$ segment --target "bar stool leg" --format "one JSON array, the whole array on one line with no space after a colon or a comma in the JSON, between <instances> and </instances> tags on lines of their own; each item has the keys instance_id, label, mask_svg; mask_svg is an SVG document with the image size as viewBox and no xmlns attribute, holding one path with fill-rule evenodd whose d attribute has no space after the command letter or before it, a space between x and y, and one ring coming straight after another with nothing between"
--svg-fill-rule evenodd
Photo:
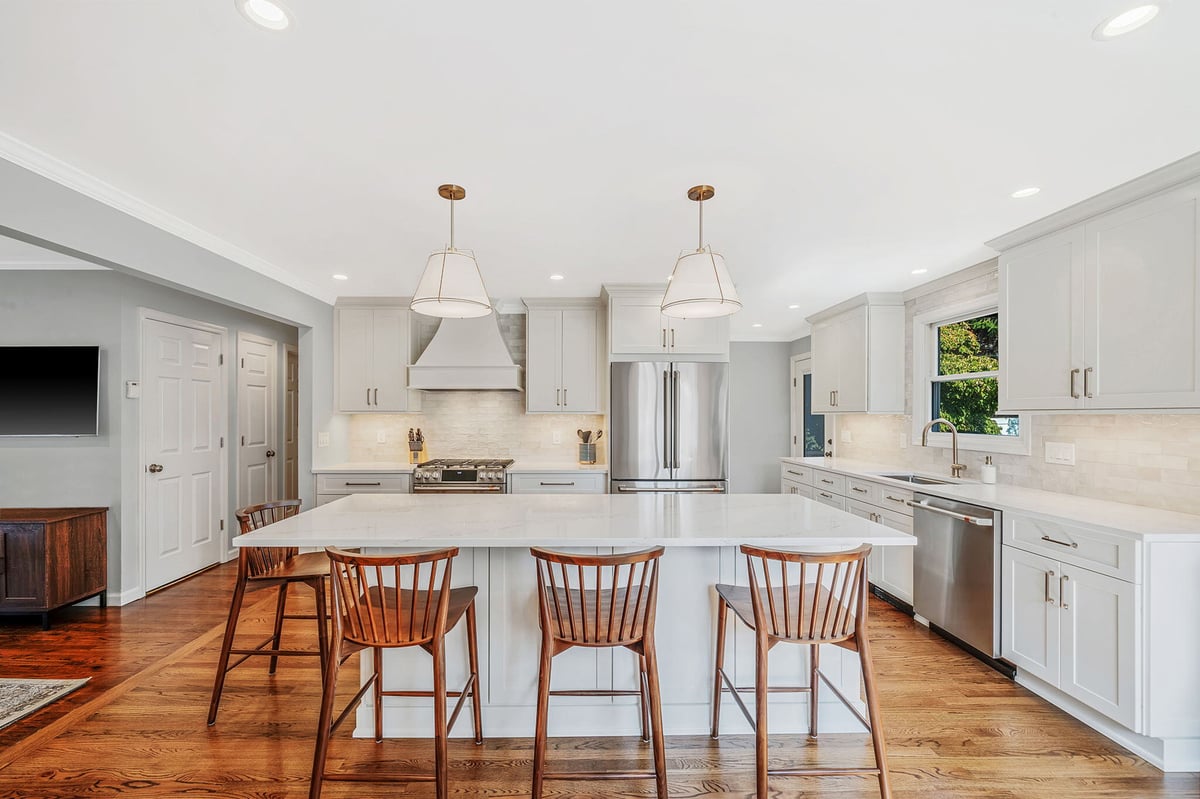
<instances>
[{"instance_id":1,"label":"bar stool leg","mask_svg":"<svg viewBox=\"0 0 1200 799\"><path fill-rule=\"evenodd\" d=\"M862 668L868 715L876 764L880 771L878 778L882 799L893 799L887 767L885 741L876 682L870 652L870 646L866 635L860 635L855 638Z\"/></svg>"},{"instance_id":2,"label":"bar stool leg","mask_svg":"<svg viewBox=\"0 0 1200 799\"><path fill-rule=\"evenodd\" d=\"M715 661L711 737L715 739L719 738L719 726L722 697L722 675L725 653L725 641L727 622L727 604L723 598L718 598L718 606L716 640L716 656Z\"/></svg>"},{"instance_id":3,"label":"bar stool leg","mask_svg":"<svg viewBox=\"0 0 1200 799\"><path fill-rule=\"evenodd\" d=\"M475 603L473 598L466 613L470 672L473 679L472 686L473 724L476 744L481 745L483 741L481 705L477 643L477 628Z\"/></svg>"},{"instance_id":4,"label":"bar stool leg","mask_svg":"<svg viewBox=\"0 0 1200 799\"><path fill-rule=\"evenodd\" d=\"M383 654L381 648L372 648L373 670L372 680L374 684L372 688L375 742L380 744L383 740L383 669L382 664ZM435 659L435 680L436 678L436 657Z\"/></svg>"},{"instance_id":5,"label":"bar stool leg","mask_svg":"<svg viewBox=\"0 0 1200 799\"><path fill-rule=\"evenodd\" d=\"M639 654L638 659L639 700L641 717L641 740L648 743L651 739L647 680L647 669L645 657Z\"/></svg>"},{"instance_id":6,"label":"bar stool leg","mask_svg":"<svg viewBox=\"0 0 1200 799\"><path fill-rule=\"evenodd\" d=\"M548 728L548 712L552 657L549 641L543 638L541 645L538 678L534 760L532 794L532 799L542 799L545 769Z\"/></svg>"},{"instance_id":7,"label":"bar stool leg","mask_svg":"<svg viewBox=\"0 0 1200 799\"><path fill-rule=\"evenodd\" d=\"M337 653L334 649L329 655L324 671L322 700L319 714L318 729L311 776L309 799L319 799L324 777L324 769L332 732L333 708L336 689L338 666Z\"/></svg>"},{"instance_id":8,"label":"bar stool leg","mask_svg":"<svg viewBox=\"0 0 1200 799\"><path fill-rule=\"evenodd\" d=\"M809 736L815 739L818 734L818 703L819 677L818 673L819 665L819 645L813 645L809 647L810 653L810 684L809 701L810 705Z\"/></svg>"},{"instance_id":9,"label":"bar stool leg","mask_svg":"<svg viewBox=\"0 0 1200 799\"><path fill-rule=\"evenodd\" d=\"M272 642L272 648L276 650L280 649L283 622L285 613L285 609L289 584L285 582L279 586ZM275 674L278 663L278 656L271 656L269 664L268 674Z\"/></svg>"},{"instance_id":10,"label":"bar stool leg","mask_svg":"<svg viewBox=\"0 0 1200 799\"><path fill-rule=\"evenodd\" d=\"M664 736L661 709L661 696L658 672L658 667L654 642L650 640L643 643L645 654L653 743L653 755L655 767L655 775L658 799L668 799Z\"/></svg>"},{"instance_id":11,"label":"bar stool leg","mask_svg":"<svg viewBox=\"0 0 1200 799\"><path fill-rule=\"evenodd\" d=\"M215 680L207 722L210 727L215 723L219 705L228 668L230 653L243 603L246 585L240 574L235 585L217 667Z\"/></svg>"},{"instance_id":12,"label":"bar stool leg","mask_svg":"<svg viewBox=\"0 0 1200 799\"><path fill-rule=\"evenodd\" d=\"M448 760L447 699L444 638L433 642L434 688L435 749L435 781L437 799L448 799Z\"/></svg>"},{"instance_id":13,"label":"bar stool leg","mask_svg":"<svg viewBox=\"0 0 1200 799\"><path fill-rule=\"evenodd\" d=\"M755 630L756 646L755 693L756 717L755 727L756 743L756 799L768 799L768 665L768 640L764 631Z\"/></svg>"},{"instance_id":14,"label":"bar stool leg","mask_svg":"<svg viewBox=\"0 0 1200 799\"><path fill-rule=\"evenodd\" d=\"M320 667L323 680L329 648L329 634L325 590L326 578L322 578L314 584L309 584L314 588L316 596L316 609Z\"/></svg>"}]
</instances>

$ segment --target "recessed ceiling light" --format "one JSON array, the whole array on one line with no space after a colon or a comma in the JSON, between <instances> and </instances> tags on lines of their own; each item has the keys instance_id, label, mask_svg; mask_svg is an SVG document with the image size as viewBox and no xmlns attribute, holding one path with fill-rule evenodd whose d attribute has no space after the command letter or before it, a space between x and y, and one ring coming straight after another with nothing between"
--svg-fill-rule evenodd
<instances>
[{"instance_id":1,"label":"recessed ceiling light","mask_svg":"<svg viewBox=\"0 0 1200 799\"><path fill-rule=\"evenodd\" d=\"M928 268L921 268L912 270L912 275L919 275L924 274L928 272Z\"/></svg>"},{"instance_id":2,"label":"recessed ceiling light","mask_svg":"<svg viewBox=\"0 0 1200 799\"><path fill-rule=\"evenodd\" d=\"M788 306L788 309L793 310L799 309L801 307L797 304L793 304Z\"/></svg>"},{"instance_id":3,"label":"recessed ceiling light","mask_svg":"<svg viewBox=\"0 0 1200 799\"><path fill-rule=\"evenodd\" d=\"M1031 197L1039 193L1041 188L1035 187L1026 187L1013 192L1010 196L1016 199L1021 199Z\"/></svg>"},{"instance_id":4,"label":"recessed ceiling light","mask_svg":"<svg viewBox=\"0 0 1200 799\"><path fill-rule=\"evenodd\" d=\"M235 5L245 18L261 27L274 31L283 31L291 25L291 16L285 6L277 0L235 0Z\"/></svg>"},{"instance_id":5,"label":"recessed ceiling light","mask_svg":"<svg viewBox=\"0 0 1200 799\"><path fill-rule=\"evenodd\" d=\"M560 274L553 274L549 276L549 279L556 281L560 281L564 279L564 276Z\"/></svg>"},{"instance_id":6,"label":"recessed ceiling light","mask_svg":"<svg viewBox=\"0 0 1200 799\"><path fill-rule=\"evenodd\" d=\"M336 280L343 281L348 280L348 276L343 274L332 274L332 278Z\"/></svg>"},{"instance_id":7,"label":"recessed ceiling light","mask_svg":"<svg viewBox=\"0 0 1200 799\"><path fill-rule=\"evenodd\" d=\"M1147 24L1157 16L1160 10L1159 6L1155 4L1146 4L1128 10L1109 18L1100 24L1093 32L1093 38L1102 41L1118 37L1131 32Z\"/></svg>"},{"instance_id":8,"label":"recessed ceiling light","mask_svg":"<svg viewBox=\"0 0 1200 799\"><path fill-rule=\"evenodd\" d=\"M760 323L753 323L752 326L754 328L761 328L764 326Z\"/></svg>"}]
</instances>

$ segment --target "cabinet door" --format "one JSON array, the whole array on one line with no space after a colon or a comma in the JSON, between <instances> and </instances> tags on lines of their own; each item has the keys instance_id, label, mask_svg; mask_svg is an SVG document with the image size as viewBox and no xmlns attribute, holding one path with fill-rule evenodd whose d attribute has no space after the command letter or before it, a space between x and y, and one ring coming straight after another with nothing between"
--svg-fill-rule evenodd
<instances>
[{"instance_id":1,"label":"cabinet door","mask_svg":"<svg viewBox=\"0 0 1200 799\"><path fill-rule=\"evenodd\" d=\"M661 312L661 297L613 297L610 301L610 332L611 352L617 354L658 354L667 352L667 327Z\"/></svg>"},{"instance_id":2,"label":"cabinet door","mask_svg":"<svg viewBox=\"0 0 1200 799\"><path fill-rule=\"evenodd\" d=\"M816 489L814 493L813 499L820 503L833 507L839 510L846 510L846 501L844 496L840 496L827 491Z\"/></svg>"},{"instance_id":3,"label":"cabinet door","mask_svg":"<svg viewBox=\"0 0 1200 799\"><path fill-rule=\"evenodd\" d=\"M1137 638L1136 585L1087 570L1068 566L1060 577L1060 610L1062 617L1061 642L1062 657L1059 680L1061 690L1123 725L1139 731L1137 691L1140 683L1136 671Z\"/></svg>"},{"instance_id":4,"label":"cabinet door","mask_svg":"<svg viewBox=\"0 0 1200 799\"><path fill-rule=\"evenodd\" d=\"M400 412L408 410L407 368L409 359L408 332L409 312L401 309L374 309L372 313L372 347L371 410Z\"/></svg>"},{"instance_id":5,"label":"cabinet door","mask_svg":"<svg viewBox=\"0 0 1200 799\"><path fill-rule=\"evenodd\" d=\"M373 343L373 312L368 309L340 309L336 312L338 337L337 348L337 394L338 410L344 412L366 411L372 409L369 391L373 386L371 379Z\"/></svg>"},{"instance_id":6,"label":"cabinet door","mask_svg":"<svg viewBox=\"0 0 1200 799\"><path fill-rule=\"evenodd\" d=\"M867 318L868 310L867 306L860 306L838 316L834 321L835 350L838 360L838 377L834 398L834 412L861 413L867 411L867 395L868 391L867 368L868 336Z\"/></svg>"},{"instance_id":7,"label":"cabinet door","mask_svg":"<svg viewBox=\"0 0 1200 799\"><path fill-rule=\"evenodd\" d=\"M1001 255L999 268L1000 296L999 308L1000 346L999 409L1006 410L1072 409L1080 406L1083 389L1082 373L1083 287L1084 244L1082 227L1078 226L1016 248ZM1075 368L1074 385L1076 396L1072 396L1072 372Z\"/></svg>"},{"instance_id":8,"label":"cabinet door","mask_svg":"<svg viewBox=\"0 0 1200 799\"><path fill-rule=\"evenodd\" d=\"M1107 214L1085 224L1085 315L1084 358L1088 372L1088 408L1164 408L1200 406L1200 276L1197 259L1200 218L1200 183Z\"/></svg>"},{"instance_id":9,"label":"cabinet door","mask_svg":"<svg viewBox=\"0 0 1200 799\"><path fill-rule=\"evenodd\" d=\"M913 603L913 581L914 577L913 554L915 547L905 546L887 546L875 548L872 552L872 558L878 553L881 570L879 579L875 581L878 586L894 596L909 603ZM909 534L913 533L912 517L882 511L877 513L877 520L886 526Z\"/></svg>"},{"instance_id":10,"label":"cabinet door","mask_svg":"<svg viewBox=\"0 0 1200 799\"><path fill-rule=\"evenodd\" d=\"M1021 669L1053 685L1058 685L1059 675L1061 612L1058 606L1058 595L1061 567L1057 561L1007 546L1002 546L1002 612L1001 655Z\"/></svg>"},{"instance_id":11,"label":"cabinet door","mask_svg":"<svg viewBox=\"0 0 1200 799\"><path fill-rule=\"evenodd\" d=\"M671 353L681 355L727 355L729 350L729 321L727 316L717 318L691 319L666 318L665 322L668 329L668 345Z\"/></svg>"},{"instance_id":12,"label":"cabinet door","mask_svg":"<svg viewBox=\"0 0 1200 799\"><path fill-rule=\"evenodd\" d=\"M0 525L0 608L40 608L45 605L46 565L46 556L44 526L40 523L8 523Z\"/></svg>"},{"instance_id":13,"label":"cabinet door","mask_svg":"<svg viewBox=\"0 0 1200 799\"><path fill-rule=\"evenodd\" d=\"M811 413L830 413L834 411L833 398L838 385L839 354L837 350L837 332L832 320L824 320L813 325L811 336L812 358L811 397Z\"/></svg>"},{"instance_id":14,"label":"cabinet door","mask_svg":"<svg viewBox=\"0 0 1200 799\"><path fill-rule=\"evenodd\" d=\"M562 331L563 313L555 310L529 309L527 316L527 331L526 402L527 412L562 412Z\"/></svg>"},{"instance_id":15,"label":"cabinet door","mask_svg":"<svg viewBox=\"0 0 1200 799\"><path fill-rule=\"evenodd\" d=\"M599 413L601 409L598 355L597 311L589 309L572 309L561 311L561 381L564 410L573 413Z\"/></svg>"}]
</instances>

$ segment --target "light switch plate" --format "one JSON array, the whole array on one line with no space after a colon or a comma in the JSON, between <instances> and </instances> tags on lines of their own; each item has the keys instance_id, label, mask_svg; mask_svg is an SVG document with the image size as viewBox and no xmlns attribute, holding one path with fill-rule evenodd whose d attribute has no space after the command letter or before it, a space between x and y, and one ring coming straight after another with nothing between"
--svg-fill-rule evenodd
<instances>
[{"instance_id":1,"label":"light switch plate","mask_svg":"<svg viewBox=\"0 0 1200 799\"><path fill-rule=\"evenodd\" d=\"M552 432L552 444L562 444L562 436L561 432L556 430Z\"/></svg>"},{"instance_id":2,"label":"light switch plate","mask_svg":"<svg viewBox=\"0 0 1200 799\"><path fill-rule=\"evenodd\" d=\"M330 438L328 432L319 432L317 446L320 447L328 447L330 443Z\"/></svg>"},{"instance_id":3,"label":"light switch plate","mask_svg":"<svg viewBox=\"0 0 1200 799\"><path fill-rule=\"evenodd\" d=\"M376 438L376 442L379 444L387 444L387 435L386 431L382 431L377 431Z\"/></svg>"},{"instance_id":4,"label":"light switch plate","mask_svg":"<svg viewBox=\"0 0 1200 799\"><path fill-rule=\"evenodd\" d=\"M1075 466L1075 445L1071 443L1046 441L1044 446L1045 450L1044 458L1046 463Z\"/></svg>"},{"instance_id":5,"label":"light switch plate","mask_svg":"<svg viewBox=\"0 0 1200 799\"><path fill-rule=\"evenodd\" d=\"M840 433L840 439L842 443L852 443L852 431L849 429L843 429Z\"/></svg>"},{"instance_id":6,"label":"light switch plate","mask_svg":"<svg viewBox=\"0 0 1200 799\"><path fill-rule=\"evenodd\" d=\"M133 380L128 380L125 384L126 391L125 396L132 399L140 398L141 394L141 389L140 382Z\"/></svg>"}]
</instances>

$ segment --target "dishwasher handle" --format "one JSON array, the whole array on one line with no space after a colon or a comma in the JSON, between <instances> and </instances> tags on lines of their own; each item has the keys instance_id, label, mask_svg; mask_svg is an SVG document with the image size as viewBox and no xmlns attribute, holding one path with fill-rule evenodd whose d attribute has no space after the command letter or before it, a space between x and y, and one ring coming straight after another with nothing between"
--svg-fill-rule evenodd
<instances>
[{"instance_id":1,"label":"dishwasher handle","mask_svg":"<svg viewBox=\"0 0 1200 799\"><path fill-rule=\"evenodd\" d=\"M915 509L920 509L957 519L976 526L985 527L990 527L994 526L994 519L990 517L974 516L964 514L934 506L924 502L914 502L910 500L905 503Z\"/></svg>"}]
</instances>

